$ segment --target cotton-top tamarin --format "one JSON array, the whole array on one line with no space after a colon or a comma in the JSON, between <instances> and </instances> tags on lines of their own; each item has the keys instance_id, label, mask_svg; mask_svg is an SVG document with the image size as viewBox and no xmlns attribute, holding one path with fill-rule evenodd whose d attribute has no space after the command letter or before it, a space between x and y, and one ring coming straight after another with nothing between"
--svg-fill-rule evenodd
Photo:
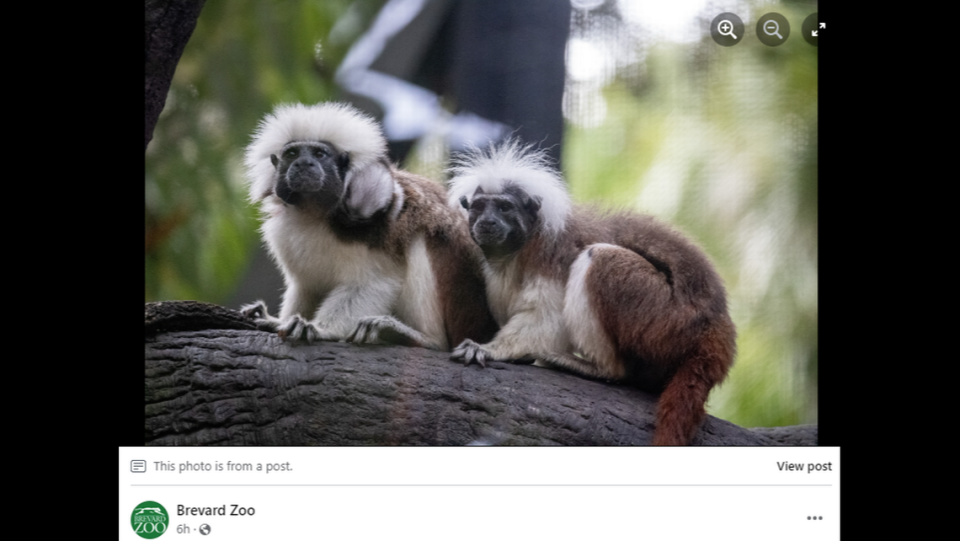
<instances>
[{"instance_id":1,"label":"cotton-top tamarin","mask_svg":"<svg viewBox=\"0 0 960 541\"><path fill-rule=\"evenodd\" d=\"M480 270L481 252L470 239L465 217L447 206L444 188L427 179L395 168L386 160L386 142L377 123L345 103L324 103L310 106L300 104L280 106L263 120L245 154L251 201L259 202L264 218L260 233L284 277L285 287L279 318L271 316L262 300L241 309L263 329L277 332L289 341L348 340L360 343L396 343L445 350L468 338L486 341L497 329L487 307Z\"/></svg>"},{"instance_id":2,"label":"cotton-top tamarin","mask_svg":"<svg viewBox=\"0 0 960 541\"><path fill-rule=\"evenodd\" d=\"M704 406L711 388L724 379L735 357L736 330L728 314L724 286L705 253L681 235L652 217L626 212L606 214L573 207L559 175L543 157L514 141L486 151L472 152L454 166L448 200L451 207L461 207L468 216L471 236L486 256L482 265L490 309L501 329L489 343L466 340L451 353L454 359L483 366L490 361L539 361L596 378L626 381L659 395L654 445L688 445L706 415Z\"/></svg>"}]
</instances>

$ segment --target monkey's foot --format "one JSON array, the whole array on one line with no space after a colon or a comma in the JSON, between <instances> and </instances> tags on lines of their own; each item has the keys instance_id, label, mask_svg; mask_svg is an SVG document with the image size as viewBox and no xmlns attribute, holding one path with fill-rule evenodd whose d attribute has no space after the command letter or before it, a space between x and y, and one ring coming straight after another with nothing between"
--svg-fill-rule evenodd
<instances>
[{"instance_id":1,"label":"monkey's foot","mask_svg":"<svg viewBox=\"0 0 960 541\"><path fill-rule=\"evenodd\" d=\"M336 340L337 338L324 331L314 324L306 320L299 315L296 315L281 324L277 332L281 339L292 341L303 341L310 343L325 340Z\"/></svg>"},{"instance_id":2,"label":"monkey's foot","mask_svg":"<svg viewBox=\"0 0 960 541\"><path fill-rule=\"evenodd\" d=\"M434 349L440 349L429 342L423 334L407 326L392 316L371 316L360 319L356 329L348 337L346 341L361 344L390 344L414 347L428 347Z\"/></svg>"},{"instance_id":3,"label":"monkey's foot","mask_svg":"<svg viewBox=\"0 0 960 541\"><path fill-rule=\"evenodd\" d=\"M482 367L486 367L486 361L495 360L492 354L484 349L477 343L469 339L465 339L451 354L451 359L457 361L463 360L465 367L475 362Z\"/></svg>"},{"instance_id":4,"label":"monkey's foot","mask_svg":"<svg viewBox=\"0 0 960 541\"><path fill-rule=\"evenodd\" d=\"M269 314L266 304L261 299L256 302L242 306L240 309L241 314L249 319L251 319L258 329L270 332L277 332L281 322L279 319L274 317Z\"/></svg>"}]
</instances>

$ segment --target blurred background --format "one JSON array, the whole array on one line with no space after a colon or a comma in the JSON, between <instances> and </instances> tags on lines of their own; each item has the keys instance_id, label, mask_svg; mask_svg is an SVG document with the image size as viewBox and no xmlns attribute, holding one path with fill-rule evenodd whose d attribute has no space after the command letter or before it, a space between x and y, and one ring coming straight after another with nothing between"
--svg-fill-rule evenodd
<instances>
[{"instance_id":1,"label":"blurred background","mask_svg":"<svg viewBox=\"0 0 960 541\"><path fill-rule=\"evenodd\" d=\"M728 289L730 311L738 330L738 357L727 381L711 393L708 412L745 427L817 423L817 408L817 49L800 38L801 22L817 10L816 2L671 0L542 0L485 3L469 0L329 0L207 2L182 56L145 159L145 301L198 299L234 308L261 297L276 311L283 282L259 243L257 209L248 202L242 166L243 151L261 118L279 103L350 100L385 121L393 158L407 168L443 183L450 154L477 138L519 135L551 152L561 166L576 202L653 213L697 240L714 261ZM710 37L710 21L723 12L735 12L744 22L744 38L733 47L720 46ZM772 11L788 19L792 33L782 45L770 48L756 39L757 18ZM513 69L500 71L533 76L499 79L497 69L505 64Z\"/></svg>"}]
</instances>

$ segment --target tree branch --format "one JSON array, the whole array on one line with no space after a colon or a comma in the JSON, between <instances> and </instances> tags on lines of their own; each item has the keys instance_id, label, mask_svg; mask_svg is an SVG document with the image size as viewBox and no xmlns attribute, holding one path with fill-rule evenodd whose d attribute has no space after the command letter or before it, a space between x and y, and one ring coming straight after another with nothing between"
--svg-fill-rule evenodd
<instances>
[{"instance_id":1,"label":"tree branch","mask_svg":"<svg viewBox=\"0 0 960 541\"><path fill-rule=\"evenodd\" d=\"M293 346L272 333L257 331L236 311L204 303L168 302L146 304L145 383L145 442L156 445L649 445L655 421L656 396L625 386L585 379L568 373L527 365L493 363L485 369L474 365L466 367L451 361L448 353L416 348L356 345L333 342ZM709 416L692 444L697 445L816 445L816 427L779 427L776 439Z\"/></svg>"}]
</instances>

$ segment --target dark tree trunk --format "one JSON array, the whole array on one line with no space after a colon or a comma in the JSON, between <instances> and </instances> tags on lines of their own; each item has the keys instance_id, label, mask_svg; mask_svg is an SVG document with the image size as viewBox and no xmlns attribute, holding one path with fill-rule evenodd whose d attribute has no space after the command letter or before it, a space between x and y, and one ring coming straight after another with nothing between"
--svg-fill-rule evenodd
<instances>
[{"instance_id":1,"label":"dark tree trunk","mask_svg":"<svg viewBox=\"0 0 960 541\"><path fill-rule=\"evenodd\" d=\"M485 369L453 363L447 353L415 348L353 345L328 341L313 345L290 345L272 333L258 331L237 312L213 305L191 302L168 302L146 304L145 383L145 443L154 445L645 445L651 442L657 397L634 389L535 366L493 363ZM708 416L693 445L816 445L816 427L785 427L754 431Z\"/></svg>"},{"instance_id":2,"label":"dark tree trunk","mask_svg":"<svg viewBox=\"0 0 960 541\"><path fill-rule=\"evenodd\" d=\"M172 78L181 55L194 29L205 0L146 0L145 5L145 149L150 141L158 118L163 109Z\"/></svg>"}]
</instances>

